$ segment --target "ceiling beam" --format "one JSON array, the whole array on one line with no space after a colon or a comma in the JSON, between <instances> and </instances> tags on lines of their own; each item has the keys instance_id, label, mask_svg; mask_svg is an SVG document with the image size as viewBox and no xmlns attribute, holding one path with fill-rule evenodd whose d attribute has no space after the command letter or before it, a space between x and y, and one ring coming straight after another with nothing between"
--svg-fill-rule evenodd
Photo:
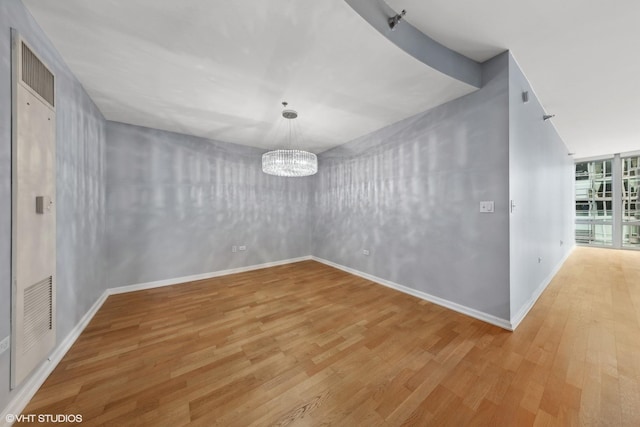
<instances>
[{"instance_id":1,"label":"ceiling beam","mask_svg":"<svg viewBox=\"0 0 640 427\"><path fill-rule=\"evenodd\" d=\"M458 80L478 88L482 87L482 76L481 67L479 63L461 54L446 47L423 33L404 20L392 30L389 25L389 19L397 14L384 0L346 0L344 1L380 33L404 51L428 66Z\"/></svg>"}]
</instances>

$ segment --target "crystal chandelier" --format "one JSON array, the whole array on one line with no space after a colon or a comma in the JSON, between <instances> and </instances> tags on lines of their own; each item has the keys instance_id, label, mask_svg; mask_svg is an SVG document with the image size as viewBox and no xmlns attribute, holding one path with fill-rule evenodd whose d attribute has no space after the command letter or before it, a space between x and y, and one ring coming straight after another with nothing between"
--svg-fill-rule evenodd
<instances>
[{"instance_id":1,"label":"crystal chandelier","mask_svg":"<svg viewBox=\"0 0 640 427\"><path fill-rule=\"evenodd\" d=\"M302 150L289 148L287 149L280 149L264 153L262 157L262 172L272 175L287 177L299 177L313 175L317 172L317 156L310 152ZM286 109L287 103L283 102L285 109L282 113L283 117L289 121L289 147L291 146L292 121L299 115L296 111Z\"/></svg>"}]
</instances>

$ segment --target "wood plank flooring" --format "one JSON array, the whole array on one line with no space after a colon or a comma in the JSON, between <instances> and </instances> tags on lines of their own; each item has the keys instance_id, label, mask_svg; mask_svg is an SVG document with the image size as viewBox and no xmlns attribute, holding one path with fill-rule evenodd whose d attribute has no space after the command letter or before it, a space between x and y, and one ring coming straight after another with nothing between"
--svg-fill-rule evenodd
<instances>
[{"instance_id":1,"label":"wood plank flooring","mask_svg":"<svg viewBox=\"0 0 640 427\"><path fill-rule=\"evenodd\" d=\"M210 426L327 425L356 426L444 425L513 426L543 425L640 426L640 252L577 248L518 329L512 333L312 261L156 289L111 296L27 407L24 414L83 414L83 426Z\"/></svg>"}]
</instances>

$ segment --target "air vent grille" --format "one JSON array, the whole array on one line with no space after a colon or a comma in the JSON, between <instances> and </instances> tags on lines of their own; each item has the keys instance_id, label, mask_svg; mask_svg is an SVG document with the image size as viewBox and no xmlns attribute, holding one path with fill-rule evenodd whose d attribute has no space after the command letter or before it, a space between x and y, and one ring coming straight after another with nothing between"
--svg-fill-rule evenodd
<instances>
[{"instance_id":1,"label":"air vent grille","mask_svg":"<svg viewBox=\"0 0 640 427\"><path fill-rule=\"evenodd\" d=\"M24 312L23 333L24 343L23 350L26 354L33 346L39 342L40 338L52 329L52 276L49 277L27 288L24 294Z\"/></svg>"},{"instance_id":2,"label":"air vent grille","mask_svg":"<svg viewBox=\"0 0 640 427\"><path fill-rule=\"evenodd\" d=\"M30 87L47 102L52 106L54 106L54 76L26 45L25 43L22 43L22 81Z\"/></svg>"}]
</instances>

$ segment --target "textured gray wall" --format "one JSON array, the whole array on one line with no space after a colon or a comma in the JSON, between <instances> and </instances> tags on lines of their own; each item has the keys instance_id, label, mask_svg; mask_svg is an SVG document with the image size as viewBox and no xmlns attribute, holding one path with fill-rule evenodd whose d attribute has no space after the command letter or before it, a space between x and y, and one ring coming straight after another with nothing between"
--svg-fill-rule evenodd
<instances>
[{"instance_id":1,"label":"textured gray wall","mask_svg":"<svg viewBox=\"0 0 640 427\"><path fill-rule=\"evenodd\" d=\"M316 182L314 217L314 255L481 311L508 320L510 312L509 296L508 175L508 54L503 54L483 64L484 85L480 90L321 154L319 172ZM494 200L496 213L479 214L479 202L483 200ZM369 257L362 254L363 248L371 251Z\"/></svg>"},{"instance_id":2,"label":"textured gray wall","mask_svg":"<svg viewBox=\"0 0 640 427\"><path fill-rule=\"evenodd\" d=\"M261 155L264 150L119 123L107 122L107 210L109 287L113 287L179 277L281 260L310 254L310 234L307 226L312 178L289 179L267 175L261 171ZM231 245L247 245L247 252L231 253Z\"/></svg>"},{"instance_id":3,"label":"textured gray wall","mask_svg":"<svg viewBox=\"0 0 640 427\"><path fill-rule=\"evenodd\" d=\"M11 103L10 28L16 28L50 66L56 75L57 115L57 313L57 339L59 344L77 323L104 290L105 228L105 170L104 166L105 122L100 113L44 34L19 0L0 0L0 201L0 302L0 339L10 334L10 270L11 228L10 224L11 206L10 156L11 138ZM0 410L4 409L14 392L9 393L10 351L0 355Z\"/></svg>"},{"instance_id":4,"label":"textured gray wall","mask_svg":"<svg viewBox=\"0 0 640 427\"><path fill-rule=\"evenodd\" d=\"M573 183L574 165L566 147L551 121L543 121L544 110L514 58L509 55L509 85L510 89L509 128L510 197L516 205L510 219L511 299L511 317L515 317L544 280L548 277L574 244L574 196ZM529 102L525 104L522 100L522 91L529 91ZM543 258L539 264L538 257Z\"/></svg>"}]
</instances>

